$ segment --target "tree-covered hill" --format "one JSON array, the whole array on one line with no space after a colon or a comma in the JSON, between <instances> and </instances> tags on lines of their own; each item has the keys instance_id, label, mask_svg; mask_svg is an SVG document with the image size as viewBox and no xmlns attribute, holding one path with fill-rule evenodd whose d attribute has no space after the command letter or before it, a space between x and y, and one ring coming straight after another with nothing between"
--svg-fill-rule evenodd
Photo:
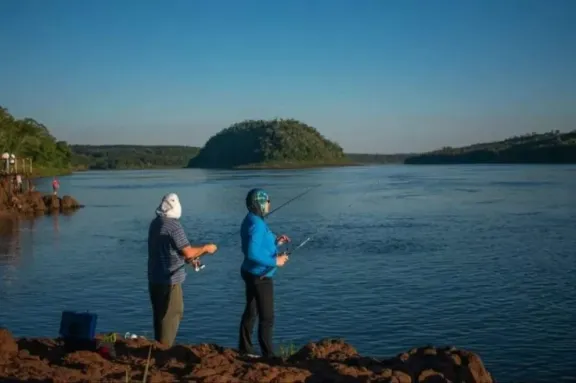
<instances>
[{"instance_id":1,"label":"tree-covered hill","mask_svg":"<svg viewBox=\"0 0 576 383\"><path fill-rule=\"evenodd\" d=\"M0 153L11 153L20 158L31 158L33 161L33 171L34 175L48 175L65 174L70 172L71 159L72 153L67 143L56 139L45 125L31 118L18 119L11 115L7 108L0 106Z\"/></svg>"},{"instance_id":2,"label":"tree-covered hill","mask_svg":"<svg viewBox=\"0 0 576 383\"><path fill-rule=\"evenodd\" d=\"M70 145L73 153L72 162L74 167L79 170L147 169L152 168L182 168L186 167L190 159L198 153L199 148L186 146L155 146L133 145Z\"/></svg>"},{"instance_id":3,"label":"tree-covered hill","mask_svg":"<svg viewBox=\"0 0 576 383\"><path fill-rule=\"evenodd\" d=\"M454 164L477 163L576 163L576 130L566 133L562 133L556 130L551 132L541 134L535 133L512 137L502 141L483 143L457 148L447 147L434 151L409 157L405 160L405 164Z\"/></svg>"},{"instance_id":4,"label":"tree-covered hill","mask_svg":"<svg viewBox=\"0 0 576 383\"><path fill-rule=\"evenodd\" d=\"M326 166L349 164L350 162L339 145L325 138L314 128L294 119L284 120L248 120L235 124L211 137L197 155L189 161L189 167L200 168L254 168L263 167L280 168Z\"/></svg>"}]
</instances>

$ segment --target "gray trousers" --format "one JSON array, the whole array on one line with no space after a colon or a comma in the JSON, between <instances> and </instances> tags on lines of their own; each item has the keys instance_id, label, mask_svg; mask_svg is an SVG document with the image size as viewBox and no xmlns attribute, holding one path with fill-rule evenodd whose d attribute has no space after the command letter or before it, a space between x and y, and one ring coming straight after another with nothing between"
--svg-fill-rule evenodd
<instances>
[{"instance_id":1,"label":"gray trousers","mask_svg":"<svg viewBox=\"0 0 576 383\"><path fill-rule=\"evenodd\" d=\"M183 316L184 307L183 300L183 296L181 284L155 284L149 283L149 292L153 311L154 333L155 340L165 345L172 346L176 338L180 322Z\"/></svg>"}]
</instances>

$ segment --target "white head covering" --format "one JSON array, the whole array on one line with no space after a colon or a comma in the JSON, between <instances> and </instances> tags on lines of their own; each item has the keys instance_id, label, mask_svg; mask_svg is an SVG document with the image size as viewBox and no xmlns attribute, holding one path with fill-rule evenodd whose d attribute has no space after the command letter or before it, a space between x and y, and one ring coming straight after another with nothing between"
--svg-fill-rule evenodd
<instances>
[{"instance_id":1,"label":"white head covering","mask_svg":"<svg viewBox=\"0 0 576 383\"><path fill-rule=\"evenodd\" d=\"M171 218L179 219L181 216L182 210L178 195L174 193L169 193L164 196L160 205L156 210L156 215Z\"/></svg>"}]
</instances>

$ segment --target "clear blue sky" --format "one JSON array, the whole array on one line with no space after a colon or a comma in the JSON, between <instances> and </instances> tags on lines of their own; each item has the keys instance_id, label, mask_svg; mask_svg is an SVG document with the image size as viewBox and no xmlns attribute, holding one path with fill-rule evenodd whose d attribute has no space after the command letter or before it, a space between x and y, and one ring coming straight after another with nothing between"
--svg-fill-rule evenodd
<instances>
[{"instance_id":1,"label":"clear blue sky","mask_svg":"<svg viewBox=\"0 0 576 383\"><path fill-rule=\"evenodd\" d=\"M203 145L211 135L237 121L254 118L292 117L318 128L326 136L340 143L346 151L382 153L425 150L503 138L523 132L576 129L576 0L351 0L183 1L110 0L2 0L0 14L0 103L18 117L30 116L46 124L57 137L73 143L95 144L110 143Z\"/></svg>"}]
</instances>

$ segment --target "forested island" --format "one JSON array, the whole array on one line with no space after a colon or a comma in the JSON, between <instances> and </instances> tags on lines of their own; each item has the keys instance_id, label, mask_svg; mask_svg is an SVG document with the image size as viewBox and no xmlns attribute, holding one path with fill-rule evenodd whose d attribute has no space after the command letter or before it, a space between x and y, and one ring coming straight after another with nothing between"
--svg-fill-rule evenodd
<instances>
[{"instance_id":1,"label":"forested island","mask_svg":"<svg viewBox=\"0 0 576 383\"><path fill-rule=\"evenodd\" d=\"M254 168L303 168L308 167L352 165L340 146L321 135L316 129L304 123L294 119L280 119L278 120L247 120L234 124L211 137L197 155L190 160L188 167L195 168L226 168L231 169Z\"/></svg>"},{"instance_id":2,"label":"forested island","mask_svg":"<svg viewBox=\"0 0 576 383\"><path fill-rule=\"evenodd\" d=\"M70 173L72 152L68 144L64 141L59 141L53 136L45 125L31 118L16 119L6 108L0 105L0 153L8 153L13 154L18 158L29 158L33 160L32 176L44 176Z\"/></svg>"},{"instance_id":3,"label":"forested island","mask_svg":"<svg viewBox=\"0 0 576 383\"><path fill-rule=\"evenodd\" d=\"M445 164L516 163L536 164L553 163L557 164L566 163L576 163L576 130L564 134L557 130L542 134L534 133L512 137L502 141L476 144L458 148L446 147L439 150L408 157L403 163L410 164Z\"/></svg>"},{"instance_id":4,"label":"forested island","mask_svg":"<svg viewBox=\"0 0 576 383\"><path fill-rule=\"evenodd\" d=\"M156 146L134 145L71 145L72 153L73 151L72 160L73 165L76 170L111 170L134 169L173 168L185 168L192 157L197 155L200 149L196 147L186 146Z\"/></svg>"}]
</instances>

